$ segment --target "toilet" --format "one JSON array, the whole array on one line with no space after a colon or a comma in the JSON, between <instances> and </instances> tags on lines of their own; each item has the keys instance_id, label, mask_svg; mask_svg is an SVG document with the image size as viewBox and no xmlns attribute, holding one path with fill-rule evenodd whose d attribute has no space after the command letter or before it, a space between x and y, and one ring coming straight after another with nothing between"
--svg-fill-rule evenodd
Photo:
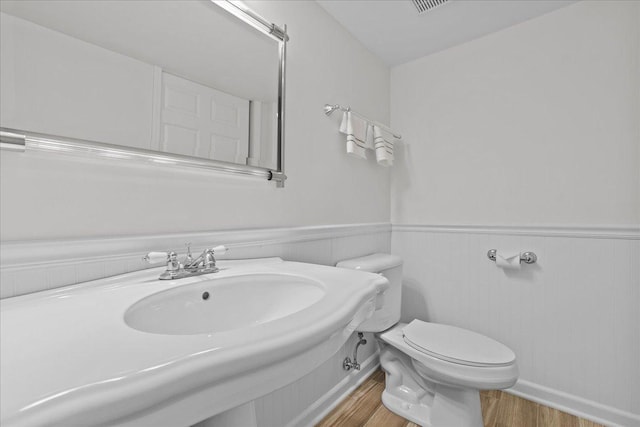
<instances>
[{"instance_id":1,"label":"toilet","mask_svg":"<svg viewBox=\"0 0 640 427\"><path fill-rule=\"evenodd\" d=\"M382 401L389 410L413 422L426 427L483 427L479 390L505 389L514 385L518 377L518 371L515 354L506 346L488 337L462 328L417 320L400 324L402 273L402 258L388 254L374 254L368 256L341 261L336 267L354 269L381 274L389 280L391 286L378 299L373 316L360 325L358 332L374 332L380 346L380 363L386 378L386 385L382 395Z\"/></svg>"}]
</instances>

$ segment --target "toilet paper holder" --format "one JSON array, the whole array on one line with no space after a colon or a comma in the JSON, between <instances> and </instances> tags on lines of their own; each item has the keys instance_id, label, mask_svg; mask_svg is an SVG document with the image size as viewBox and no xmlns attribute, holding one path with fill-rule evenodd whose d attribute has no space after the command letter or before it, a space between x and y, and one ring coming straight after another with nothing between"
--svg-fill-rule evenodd
<instances>
[{"instance_id":1,"label":"toilet paper holder","mask_svg":"<svg viewBox=\"0 0 640 427\"><path fill-rule=\"evenodd\" d=\"M521 253L520 258L520 262L522 263L523 262L527 264L532 264L537 262L537 255L533 252L527 251L529 252L525 252ZM492 261L496 262L496 256L497 250L495 249L490 249L487 253L487 257Z\"/></svg>"}]
</instances>

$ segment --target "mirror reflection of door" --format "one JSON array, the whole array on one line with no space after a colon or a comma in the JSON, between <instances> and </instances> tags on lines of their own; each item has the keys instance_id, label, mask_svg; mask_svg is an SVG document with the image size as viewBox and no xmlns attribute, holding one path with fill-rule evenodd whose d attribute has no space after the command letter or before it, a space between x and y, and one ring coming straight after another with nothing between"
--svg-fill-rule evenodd
<instances>
[{"instance_id":1,"label":"mirror reflection of door","mask_svg":"<svg viewBox=\"0 0 640 427\"><path fill-rule=\"evenodd\" d=\"M249 150L249 101L211 88L171 74L162 72L161 112L160 119L160 139L158 148L160 151L241 164L246 164Z\"/></svg>"}]
</instances>

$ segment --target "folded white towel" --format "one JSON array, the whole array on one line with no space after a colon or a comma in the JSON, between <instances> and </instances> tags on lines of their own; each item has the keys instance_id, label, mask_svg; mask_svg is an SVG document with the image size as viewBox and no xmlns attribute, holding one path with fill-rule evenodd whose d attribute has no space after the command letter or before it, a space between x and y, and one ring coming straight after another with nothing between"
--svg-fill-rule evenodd
<instances>
[{"instance_id":1,"label":"folded white towel","mask_svg":"<svg viewBox=\"0 0 640 427\"><path fill-rule=\"evenodd\" d=\"M389 133L377 126L373 126L374 145L375 147L376 159L379 165L387 167L392 166L394 157L393 150L393 136Z\"/></svg>"},{"instance_id":2,"label":"folded white towel","mask_svg":"<svg viewBox=\"0 0 640 427\"><path fill-rule=\"evenodd\" d=\"M343 114L343 119L340 128L340 132L347 135L346 147L347 153L366 160L366 150L367 122L359 118L352 115L350 111Z\"/></svg>"}]
</instances>

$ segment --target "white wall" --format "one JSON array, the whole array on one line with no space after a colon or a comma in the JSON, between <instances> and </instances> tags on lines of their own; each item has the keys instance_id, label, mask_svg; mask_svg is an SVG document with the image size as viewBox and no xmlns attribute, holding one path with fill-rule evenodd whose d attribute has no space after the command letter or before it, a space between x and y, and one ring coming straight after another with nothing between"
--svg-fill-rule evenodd
<instances>
[{"instance_id":1,"label":"white wall","mask_svg":"<svg viewBox=\"0 0 640 427\"><path fill-rule=\"evenodd\" d=\"M377 120L389 121L389 70L313 1L249 2L257 11L276 23L287 24L291 40L288 47L287 84L286 172L289 178L284 189L276 189L273 183L252 179L244 179L211 173L188 171L73 157L2 152L0 175L0 227L2 241L148 234L241 228L380 222L389 222L389 172L372 161L360 161L344 155L344 145L338 131L339 117L326 118L321 110L326 102L348 104Z\"/></svg>"},{"instance_id":2,"label":"white wall","mask_svg":"<svg viewBox=\"0 0 640 427\"><path fill-rule=\"evenodd\" d=\"M606 424L640 425L639 375L640 271L640 181L640 2L584 1L493 34L391 69L392 126L402 132L410 146L399 146L398 161L392 172L392 251L405 259L403 317L453 324L480 332L507 344L515 350L522 375L513 392ZM486 252L491 249L537 252L539 262L516 272L504 272L487 259Z\"/></svg>"},{"instance_id":3,"label":"white wall","mask_svg":"<svg viewBox=\"0 0 640 427\"><path fill-rule=\"evenodd\" d=\"M392 223L468 224L640 224L640 133L639 2L588 1L578 3L471 42L393 68L391 77L392 97L392 125L401 131L411 145L400 153L392 178Z\"/></svg>"}]
</instances>

